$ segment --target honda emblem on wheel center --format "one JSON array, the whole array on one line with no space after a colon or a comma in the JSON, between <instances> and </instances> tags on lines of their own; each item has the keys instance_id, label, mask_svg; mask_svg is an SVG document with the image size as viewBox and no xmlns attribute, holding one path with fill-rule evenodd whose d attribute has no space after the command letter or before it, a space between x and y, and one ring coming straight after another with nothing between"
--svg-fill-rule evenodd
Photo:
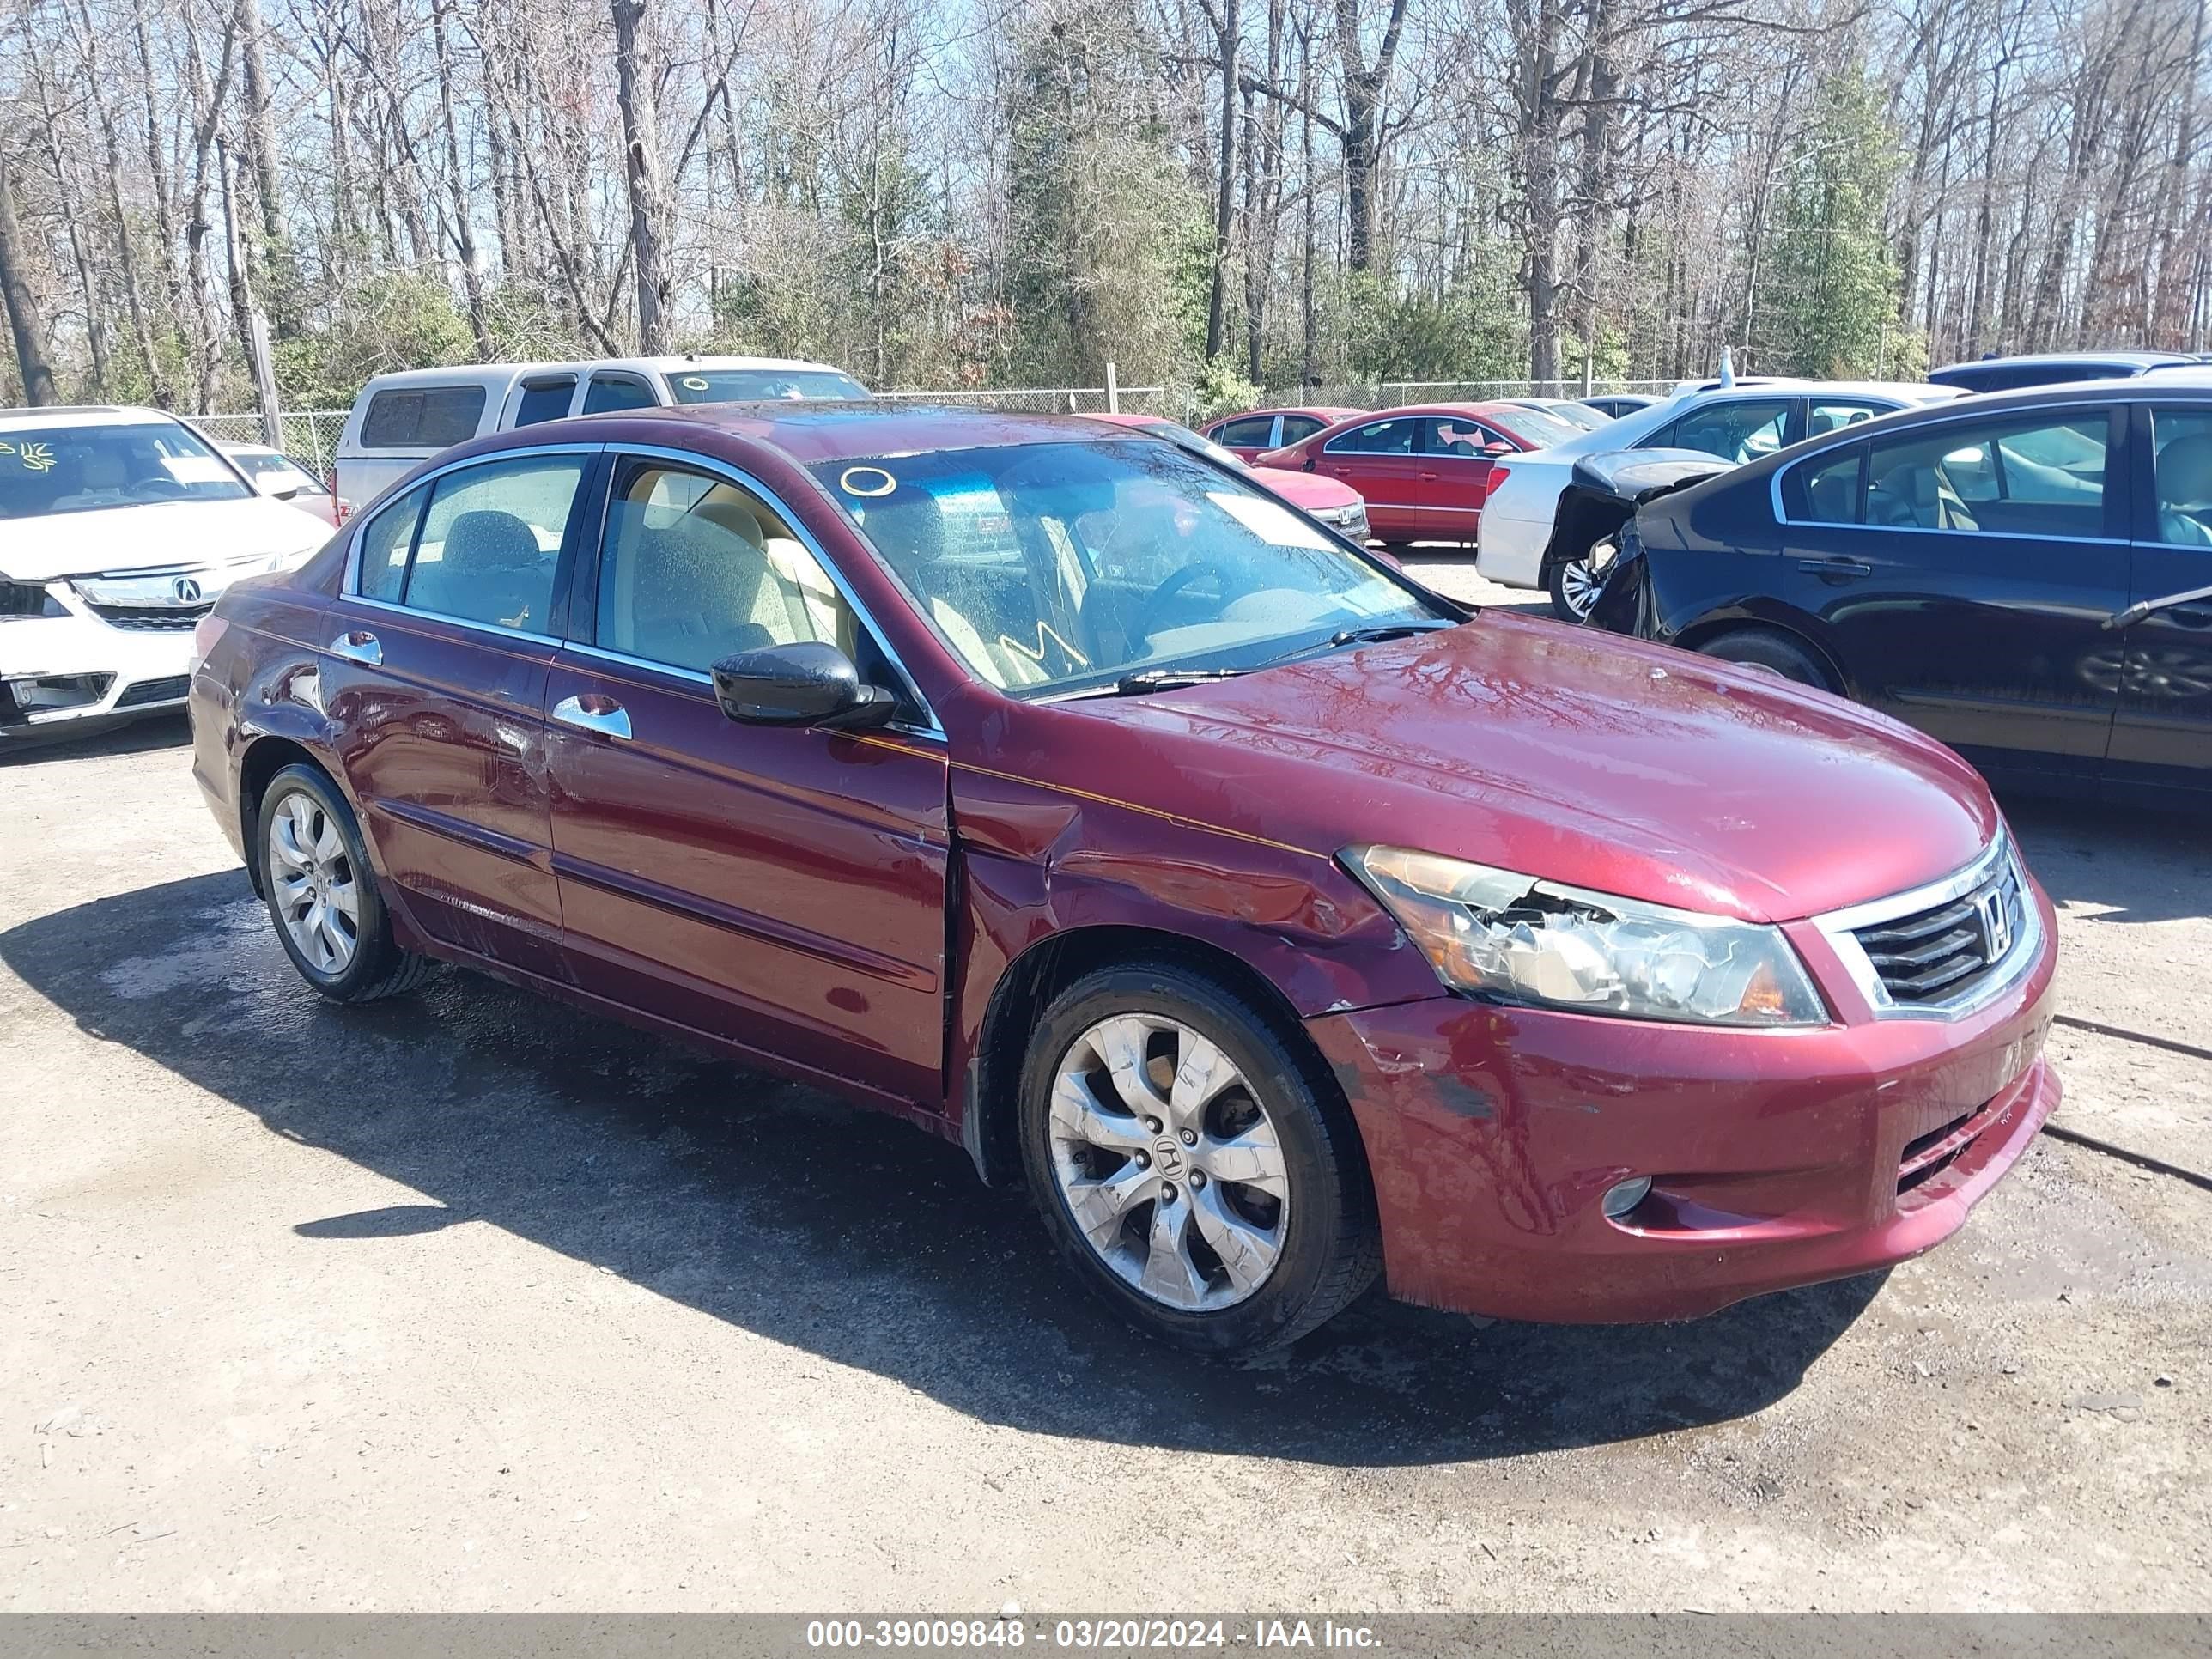
<instances>
[{"instance_id":1,"label":"honda emblem on wheel center","mask_svg":"<svg viewBox=\"0 0 2212 1659\"><path fill-rule=\"evenodd\" d=\"M1168 1177L1178 1176L1182 1173L1183 1163L1182 1149L1172 1136L1162 1136L1154 1142L1154 1153L1157 1167L1162 1175Z\"/></svg>"}]
</instances>

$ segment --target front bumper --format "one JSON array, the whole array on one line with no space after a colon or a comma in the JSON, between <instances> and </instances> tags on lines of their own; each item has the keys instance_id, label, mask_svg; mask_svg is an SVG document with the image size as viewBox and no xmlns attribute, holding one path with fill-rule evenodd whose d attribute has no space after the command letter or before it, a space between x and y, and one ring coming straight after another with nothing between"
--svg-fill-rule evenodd
<instances>
[{"instance_id":1,"label":"front bumper","mask_svg":"<svg viewBox=\"0 0 2212 1659\"><path fill-rule=\"evenodd\" d=\"M1444 998L1313 1018L1308 1026L1344 1087L1364 1141L1382 1223L1387 1279L1393 1295L1430 1305L1521 1320L1623 1323L1700 1316L1747 1297L1880 1268L1918 1255L1947 1238L2023 1152L2061 1097L2060 1080L2040 1053L2054 1005L2055 921L2038 889L2045 932L2039 958L1996 1001L1957 1021L1869 1018L1863 1004L1836 1024L1807 1031L1750 1032L1634 1022ZM1652 1193L1619 1222L1603 1214L1602 1196L1621 1180L1649 1176ZM1815 941L1798 941L1826 982Z\"/></svg>"},{"instance_id":2,"label":"front bumper","mask_svg":"<svg viewBox=\"0 0 2212 1659\"><path fill-rule=\"evenodd\" d=\"M187 694L193 634L191 626L141 629L118 628L94 616L72 611L60 616L0 620L0 741L50 730L181 708Z\"/></svg>"}]
</instances>

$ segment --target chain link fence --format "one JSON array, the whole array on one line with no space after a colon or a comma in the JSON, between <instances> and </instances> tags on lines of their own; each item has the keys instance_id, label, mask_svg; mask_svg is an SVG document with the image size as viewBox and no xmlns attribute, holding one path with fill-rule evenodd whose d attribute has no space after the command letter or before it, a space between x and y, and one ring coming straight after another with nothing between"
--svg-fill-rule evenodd
<instances>
[{"instance_id":1,"label":"chain link fence","mask_svg":"<svg viewBox=\"0 0 2212 1659\"><path fill-rule=\"evenodd\" d=\"M285 411L280 418L283 453L319 479L328 481L337 442L349 410ZM265 441L262 417L257 413L208 415L186 417L194 427L217 442L262 445Z\"/></svg>"},{"instance_id":2,"label":"chain link fence","mask_svg":"<svg viewBox=\"0 0 2212 1659\"><path fill-rule=\"evenodd\" d=\"M1576 398L1619 391L1663 396L1675 386L1673 380L1596 381L1587 386L1577 378L1549 381L1515 380L1351 383L1268 392L1261 400L1264 405L1387 408L1412 404L1486 401L1508 398ZM893 391L877 394L884 402L949 404L1012 412L1096 414L1108 411L1108 388L1082 387ZM327 479L348 410L286 411L281 417L282 451L317 477ZM1161 416L1194 425L1203 414L1188 389L1161 386L1121 386L1115 398L1122 412ZM188 417L198 428L216 441L260 444L264 439L259 414L230 413Z\"/></svg>"}]
</instances>

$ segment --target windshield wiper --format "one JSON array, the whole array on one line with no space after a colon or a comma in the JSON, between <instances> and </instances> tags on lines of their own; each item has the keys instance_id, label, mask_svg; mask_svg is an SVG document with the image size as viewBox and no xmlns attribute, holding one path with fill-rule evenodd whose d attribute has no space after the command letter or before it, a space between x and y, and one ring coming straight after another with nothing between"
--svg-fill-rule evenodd
<instances>
[{"instance_id":1,"label":"windshield wiper","mask_svg":"<svg viewBox=\"0 0 2212 1659\"><path fill-rule=\"evenodd\" d=\"M1101 691L1105 695L1126 696L1210 683L1236 678L1250 671L1243 668L1173 668L1143 671L1123 676Z\"/></svg>"},{"instance_id":2,"label":"windshield wiper","mask_svg":"<svg viewBox=\"0 0 2212 1659\"><path fill-rule=\"evenodd\" d=\"M1419 622L1375 624L1340 629L1320 642L1310 642L1263 660L1255 666L1263 667L1317 653L1355 644L1373 643L1449 629L1459 624L1444 619Z\"/></svg>"}]
</instances>

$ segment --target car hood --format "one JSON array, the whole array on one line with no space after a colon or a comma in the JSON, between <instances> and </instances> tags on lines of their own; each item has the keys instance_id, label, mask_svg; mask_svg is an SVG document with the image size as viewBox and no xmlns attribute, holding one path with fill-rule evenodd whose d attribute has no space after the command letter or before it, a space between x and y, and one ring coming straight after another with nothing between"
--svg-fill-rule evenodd
<instances>
[{"instance_id":1,"label":"car hood","mask_svg":"<svg viewBox=\"0 0 2212 1659\"><path fill-rule=\"evenodd\" d=\"M331 527L289 504L256 495L230 500L166 502L0 520L0 577L40 584L62 576L223 563L260 556L289 557L311 551L328 539Z\"/></svg>"},{"instance_id":2,"label":"car hood","mask_svg":"<svg viewBox=\"0 0 2212 1659\"><path fill-rule=\"evenodd\" d=\"M1906 890L1959 870L1985 848L2000 826L1996 807L1978 774L1942 745L1868 710L1765 674L1658 647L1492 612L1462 627L1214 683L1133 698L1087 700L1051 706L1069 718L1114 726L1127 743L1042 736L1034 775L1050 777L1074 761L1089 787L1112 775L1131 804L1328 855L1364 842L1402 845L1499 866L1565 884L1753 921L1791 921Z\"/></svg>"}]
</instances>

